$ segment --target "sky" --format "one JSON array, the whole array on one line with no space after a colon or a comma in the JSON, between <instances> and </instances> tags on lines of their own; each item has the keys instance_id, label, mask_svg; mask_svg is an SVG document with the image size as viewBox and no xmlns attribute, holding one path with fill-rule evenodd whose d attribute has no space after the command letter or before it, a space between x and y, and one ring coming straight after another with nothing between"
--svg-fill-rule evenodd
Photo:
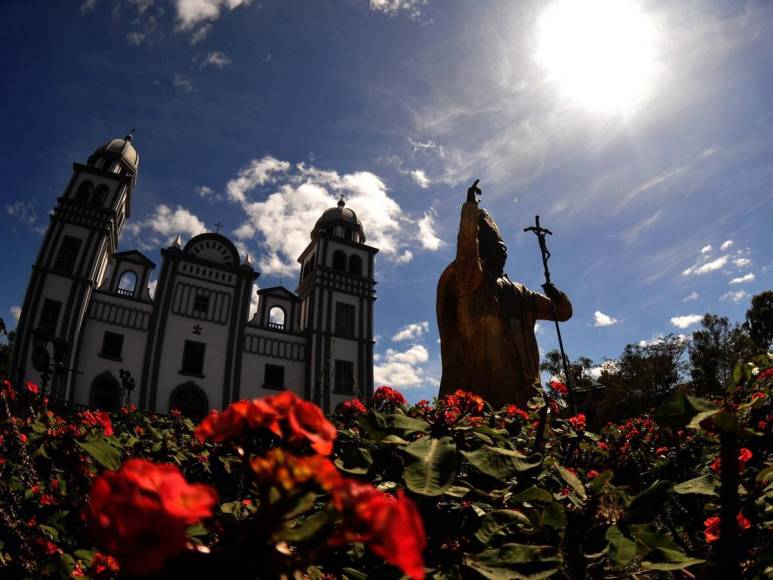
<instances>
[{"instance_id":1,"label":"sky","mask_svg":"<svg viewBox=\"0 0 773 580\"><path fill-rule=\"evenodd\" d=\"M160 250L179 233L185 239L217 227L253 257L261 286L297 285L299 255L318 216L342 194L361 219L369 244L377 246L376 382L396 386L412 400L435 396L441 373L435 306L436 283L442 271L454 258L460 211L469 184L480 178L481 203L498 222L509 251L506 273L536 290L544 280L536 237L523 232L538 213L548 229L553 281L571 297L575 316L561 328L569 357L588 356L597 362L620 355L625 345L695 330L703 313L711 312L742 321L751 296L773 286L773 4L764 1L504 0L119 0L51 1L4 0L0 4L0 239L0 316L13 328L51 210L71 175L73 162L83 162L100 144L134 130L141 165L129 219L119 240L121 249L138 248L160 265ZM555 328L542 322L536 335L543 351L556 347Z\"/></svg>"}]
</instances>

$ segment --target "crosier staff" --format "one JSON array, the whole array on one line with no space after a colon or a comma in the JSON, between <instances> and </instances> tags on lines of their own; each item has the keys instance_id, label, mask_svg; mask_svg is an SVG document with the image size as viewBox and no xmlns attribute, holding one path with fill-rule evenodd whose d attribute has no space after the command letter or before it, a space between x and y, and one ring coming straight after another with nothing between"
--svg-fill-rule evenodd
<instances>
[{"instance_id":1,"label":"crosier staff","mask_svg":"<svg viewBox=\"0 0 773 580\"><path fill-rule=\"evenodd\" d=\"M524 232L532 231L537 236L540 248L546 282L543 286L548 294L548 289L553 288L550 275L548 264L551 254L547 248L546 241L546 235L552 235L551 231L540 226L540 219L538 215L535 218L535 226L524 228ZM558 339L563 369L565 374L570 408L572 415L576 414L573 392L572 378L569 369L569 365L567 357L565 353L554 298L554 296L549 296L551 303L554 321Z\"/></svg>"}]
</instances>

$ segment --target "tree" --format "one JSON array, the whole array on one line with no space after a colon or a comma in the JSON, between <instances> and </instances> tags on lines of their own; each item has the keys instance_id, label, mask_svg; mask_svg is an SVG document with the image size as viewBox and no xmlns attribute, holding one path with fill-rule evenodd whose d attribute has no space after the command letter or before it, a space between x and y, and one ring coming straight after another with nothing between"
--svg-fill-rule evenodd
<instances>
[{"instance_id":1,"label":"tree","mask_svg":"<svg viewBox=\"0 0 773 580\"><path fill-rule=\"evenodd\" d=\"M572 386L577 389L584 389L592 387L595 383L589 373L594 364L591 358L581 356L573 362L569 362L569 367L572 377ZM553 349L544 355L543 361L540 365L540 370L558 378L563 381L566 380L560 353L557 349Z\"/></svg>"},{"instance_id":2,"label":"tree","mask_svg":"<svg viewBox=\"0 0 773 580\"><path fill-rule=\"evenodd\" d=\"M763 352L769 351L773 342L773 291L765 291L752 297L751 303L751 307L746 313L746 325L748 326L750 337L758 351Z\"/></svg>"},{"instance_id":3,"label":"tree","mask_svg":"<svg viewBox=\"0 0 773 580\"><path fill-rule=\"evenodd\" d=\"M702 328L694 332L689 350L693 387L699 395L719 395L730 382L735 366L753 356L755 350L753 342L744 326L738 324L732 325L727 317L722 317L706 313L701 323Z\"/></svg>"},{"instance_id":4,"label":"tree","mask_svg":"<svg viewBox=\"0 0 773 580\"><path fill-rule=\"evenodd\" d=\"M0 336L6 336L8 342L0 344L0 379L8 378L10 370L11 359L13 352L16 335L15 331L7 331L3 319L0 317Z\"/></svg>"}]
</instances>

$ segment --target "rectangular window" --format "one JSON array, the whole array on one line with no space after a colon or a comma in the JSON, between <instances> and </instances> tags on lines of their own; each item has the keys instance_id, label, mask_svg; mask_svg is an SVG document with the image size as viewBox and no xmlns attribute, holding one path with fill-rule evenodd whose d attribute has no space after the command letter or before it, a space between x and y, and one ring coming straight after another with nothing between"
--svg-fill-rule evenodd
<instances>
[{"instance_id":1,"label":"rectangular window","mask_svg":"<svg viewBox=\"0 0 773 580\"><path fill-rule=\"evenodd\" d=\"M107 331L106 331L103 338L102 349L100 355L104 357L116 359L121 359L122 355L122 349L124 337L123 335Z\"/></svg>"},{"instance_id":2,"label":"rectangular window","mask_svg":"<svg viewBox=\"0 0 773 580\"><path fill-rule=\"evenodd\" d=\"M208 311L209 307L209 295L197 294L194 299L193 308L194 312L206 315Z\"/></svg>"},{"instance_id":3,"label":"rectangular window","mask_svg":"<svg viewBox=\"0 0 773 580\"><path fill-rule=\"evenodd\" d=\"M283 366L270 364L266 364L265 369L264 382L263 387L273 389L285 389L284 380L284 373L285 369Z\"/></svg>"},{"instance_id":4,"label":"rectangular window","mask_svg":"<svg viewBox=\"0 0 773 580\"><path fill-rule=\"evenodd\" d=\"M335 317L335 334L340 337L347 338L354 338L355 318L355 309L354 305L336 302Z\"/></svg>"},{"instance_id":5,"label":"rectangular window","mask_svg":"<svg viewBox=\"0 0 773 580\"><path fill-rule=\"evenodd\" d=\"M77 258L82 241L81 239L70 236L64 236L59 248L58 254L54 264L54 270L67 274L72 274L74 270Z\"/></svg>"},{"instance_id":6,"label":"rectangular window","mask_svg":"<svg viewBox=\"0 0 773 580\"><path fill-rule=\"evenodd\" d=\"M52 337L56 335L58 323L59 315L62 307L62 303L58 301L49 299L45 299L38 325L48 336Z\"/></svg>"},{"instance_id":7,"label":"rectangular window","mask_svg":"<svg viewBox=\"0 0 773 580\"><path fill-rule=\"evenodd\" d=\"M354 373L353 364L351 361L335 360L335 382L334 389L336 393L353 394L354 390Z\"/></svg>"},{"instance_id":8,"label":"rectangular window","mask_svg":"<svg viewBox=\"0 0 773 580\"><path fill-rule=\"evenodd\" d=\"M190 374L199 375L203 375L203 367L205 352L205 343L186 340L184 346L183 358L181 371L179 372Z\"/></svg>"}]
</instances>

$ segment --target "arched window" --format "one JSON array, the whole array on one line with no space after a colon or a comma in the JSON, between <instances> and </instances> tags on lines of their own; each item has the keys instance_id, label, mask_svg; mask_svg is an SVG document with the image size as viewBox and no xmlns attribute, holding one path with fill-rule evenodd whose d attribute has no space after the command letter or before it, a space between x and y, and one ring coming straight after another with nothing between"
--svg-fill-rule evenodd
<instances>
[{"instance_id":1,"label":"arched window","mask_svg":"<svg viewBox=\"0 0 773 580\"><path fill-rule=\"evenodd\" d=\"M274 306L270 309L269 314L268 327L279 330L285 330L285 313L284 309L279 306Z\"/></svg>"},{"instance_id":2,"label":"arched window","mask_svg":"<svg viewBox=\"0 0 773 580\"><path fill-rule=\"evenodd\" d=\"M99 185L95 190L92 196L90 201L90 205L97 207L103 207L109 191L107 185Z\"/></svg>"},{"instance_id":3,"label":"arched window","mask_svg":"<svg viewBox=\"0 0 773 580\"><path fill-rule=\"evenodd\" d=\"M121 274L118 285L117 292L119 295L126 296L133 296L136 288L137 276L133 271L127 270Z\"/></svg>"},{"instance_id":4,"label":"arched window","mask_svg":"<svg viewBox=\"0 0 773 580\"><path fill-rule=\"evenodd\" d=\"M112 411L116 411L120 408L121 400L121 392L118 382L113 376L108 373L104 373L96 378L92 387L91 405L104 410Z\"/></svg>"},{"instance_id":5,"label":"arched window","mask_svg":"<svg viewBox=\"0 0 773 580\"><path fill-rule=\"evenodd\" d=\"M346 254L340 250L336 250L333 254L333 269L342 271L346 271L346 267L347 261Z\"/></svg>"},{"instance_id":6,"label":"arched window","mask_svg":"<svg viewBox=\"0 0 773 580\"><path fill-rule=\"evenodd\" d=\"M362 275L362 259L357 255L352 254L349 259L349 272L358 275Z\"/></svg>"},{"instance_id":7,"label":"arched window","mask_svg":"<svg viewBox=\"0 0 773 580\"><path fill-rule=\"evenodd\" d=\"M208 399L203 390L193 383L189 382L178 386L172 393L170 397L169 408L170 411L177 409L181 411L183 415L193 420L199 421L209 412L209 406Z\"/></svg>"},{"instance_id":8,"label":"arched window","mask_svg":"<svg viewBox=\"0 0 773 580\"><path fill-rule=\"evenodd\" d=\"M80 184L78 189L74 198L74 201L85 204L88 203L89 199L94 187L93 183L90 181L85 181Z\"/></svg>"}]
</instances>

